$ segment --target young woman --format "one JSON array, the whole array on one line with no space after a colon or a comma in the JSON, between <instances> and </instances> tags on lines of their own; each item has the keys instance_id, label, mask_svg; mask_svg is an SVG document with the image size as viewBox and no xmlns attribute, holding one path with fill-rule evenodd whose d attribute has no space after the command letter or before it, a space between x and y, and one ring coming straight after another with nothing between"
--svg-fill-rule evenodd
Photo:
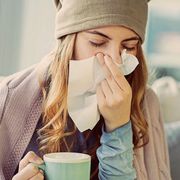
<instances>
[{"instance_id":1,"label":"young woman","mask_svg":"<svg viewBox=\"0 0 180 180\"><path fill-rule=\"evenodd\" d=\"M51 152L70 151L90 154L92 158L91 179L98 180L126 180L130 179L147 180L171 180L167 146L157 98L153 91L147 85L147 69L141 46L144 40L147 15L148 4L147 0L80 0L62 1L56 0L57 11L56 22L56 37L58 40L58 46L39 63L25 70L5 78L0 86L0 179L5 180L27 180L44 179L43 172L37 169L32 163L41 164L43 154ZM68 88L71 84L69 80L70 65L70 60L76 60L77 62L82 62L93 56L96 57L104 73L105 77L98 85L95 92L100 119L91 130L87 128L81 131L72 117L68 114ZM130 74L125 76L116 64L123 64L122 54L124 49L126 49L126 53L138 59L138 65L134 71ZM88 116L83 119L82 123L86 124L88 120ZM81 82L75 85L80 88ZM83 75L82 80L87 80ZM84 67L86 72L88 68Z\"/></svg>"}]
</instances>

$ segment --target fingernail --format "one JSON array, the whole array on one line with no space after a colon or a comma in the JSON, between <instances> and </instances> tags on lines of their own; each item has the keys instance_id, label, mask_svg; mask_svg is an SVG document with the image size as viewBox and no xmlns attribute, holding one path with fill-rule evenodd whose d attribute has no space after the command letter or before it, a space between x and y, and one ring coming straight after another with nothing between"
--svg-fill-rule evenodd
<instances>
[{"instance_id":1,"label":"fingernail","mask_svg":"<svg viewBox=\"0 0 180 180\"><path fill-rule=\"evenodd\" d=\"M34 159L38 164L42 164L43 162L43 160L39 157L35 157Z\"/></svg>"},{"instance_id":2,"label":"fingernail","mask_svg":"<svg viewBox=\"0 0 180 180\"><path fill-rule=\"evenodd\" d=\"M103 53L102 52L98 52L97 51L96 56L99 55L103 55Z\"/></svg>"},{"instance_id":3,"label":"fingernail","mask_svg":"<svg viewBox=\"0 0 180 180\"><path fill-rule=\"evenodd\" d=\"M102 58L100 56L102 55L98 55L96 56L99 64L102 65L104 64L104 62Z\"/></svg>"},{"instance_id":4,"label":"fingernail","mask_svg":"<svg viewBox=\"0 0 180 180\"><path fill-rule=\"evenodd\" d=\"M42 164L44 161L42 159L38 159L38 163Z\"/></svg>"},{"instance_id":5,"label":"fingernail","mask_svg":"<svg viewBox=\"0 0 180 180\"><path fill-rule=\"evenodd\" d=\"M40 172L41 174L45 174L44 173L41 169Z\"/></svg>"}]
</instances>

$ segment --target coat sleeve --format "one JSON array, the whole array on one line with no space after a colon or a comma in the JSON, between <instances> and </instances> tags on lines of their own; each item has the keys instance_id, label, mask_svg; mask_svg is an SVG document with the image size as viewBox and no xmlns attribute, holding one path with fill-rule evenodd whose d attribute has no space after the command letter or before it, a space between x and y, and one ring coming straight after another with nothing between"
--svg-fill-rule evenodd
<instances>
[{"instance_id":1,"label":"coat sleeve","mask_svg":"<svg viewBox=\"0 0 180 180\"><path fill-rule=\"evenodd\" d=\"M150 87L147 91L148 91L146 98L147 98L148 107L149 111L149 115L151 118L151 122L148 122L151 124L152 128L152 134L154 145L155 152L158 165L159 169L159 172L160 180L171 180L170 166L169 159L169 155L167 143L167 139L164 128L164 123L162 117L160 108L160 104L156 94L155 93Z\"/></svg>"},{"instance_id":2,"label":"coat sleeve","mask_svg":"<svg viewBox=\"0 0 180 180\"><path fill-rule=\"evenodd\" d=\"M1 168L0 171L0 178L1 180L5 180L4 174L3 173Z\"/></svg>"},{"instance_id":3,"label":"coat sleeve","mask_svg":"<svg viewBox=\"0 0 180 180\"><path fill-rule=\"evenodd\" d=\"M3 115L5 107L7 97L8 91L8 87L6 82L2 82L2 84L0 80L0 126L2 123Z\"/></svg>"},{"instance_id":4,"label":"coat sleeve","mask_svg":"<svg viewBox=\"0 0 180 180\"><path fill-rule=\"evenodd\" d=\"M3 172L3 166L4 152L8 151L7 150L6 146L7 142L5 142L6 137L5 139L4 137L5 135L5 131L6 127L5 124L3 120L3 116L5 108L6 100L7 100L8 88L6 84L7 83L1 83L0 86L0 178L1 180L5 180L5 178Z\"/></svg>"}]
</instances>

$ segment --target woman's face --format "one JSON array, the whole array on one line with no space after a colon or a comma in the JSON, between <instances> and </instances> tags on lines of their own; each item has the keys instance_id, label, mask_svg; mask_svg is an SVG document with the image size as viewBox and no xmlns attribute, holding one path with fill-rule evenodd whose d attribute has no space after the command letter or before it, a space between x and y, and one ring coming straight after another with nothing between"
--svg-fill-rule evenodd
<instances>
[{"instance_id":1,"label":"woman's face","mask_svg":"<svg viewBox=\"0 0 180 180\"><path fill-rule=\"evenodd\" d=\"M102 53L105 55L109 55L115 62L120 63L121 59L120 56L123 49L127 49L127 52L136 56L137 52L137 48L139 40L139 38L137 34L131 30L122 26L105 26L107 27L103 27L80 32L78 33L76 38L73 59L78 60L86 59L95 55L98 53Z\"/></svg>"}]
</instances>

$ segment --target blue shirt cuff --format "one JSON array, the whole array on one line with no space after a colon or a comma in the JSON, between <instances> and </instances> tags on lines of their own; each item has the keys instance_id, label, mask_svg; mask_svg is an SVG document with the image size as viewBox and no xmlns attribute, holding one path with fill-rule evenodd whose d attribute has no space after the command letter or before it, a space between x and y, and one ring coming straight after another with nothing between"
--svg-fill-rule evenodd
<instances>
[{"instance_id":1,"label":"blue shirt cuff","mask_svg":"<svg viewBox=\"0 0 180 180\"><path fill-rule=\"evenodd\" d=\"M132 132L131 121L128 122L128 123L118 128L111 132L105 132L103 126L102 131L102 135L100 141L101 145L97 150L97 156L99 160L99 179L106 180L118 180L125 179L130 180L135 179L136 175L135 168L134 170L133 163L133 141L132 143L133 136Z\"/></svg>"}]
</instances>

